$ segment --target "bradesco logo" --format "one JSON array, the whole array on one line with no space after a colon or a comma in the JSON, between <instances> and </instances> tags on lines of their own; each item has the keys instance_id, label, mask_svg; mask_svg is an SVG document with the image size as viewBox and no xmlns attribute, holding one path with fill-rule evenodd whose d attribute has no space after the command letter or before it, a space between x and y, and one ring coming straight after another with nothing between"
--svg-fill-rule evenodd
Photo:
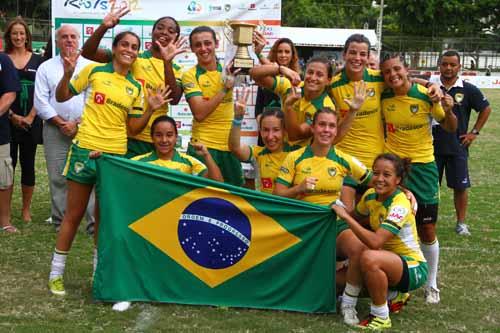
<instances>
[{"instance_id":1,"label":"bradesco logo","mask_svg":"<svg viewBox=\"0 0 500 333\"><path fill-rule=\"evenodd\" d=\"M94 95L94 103L97 104L101 105L105 103L106 97L106 95L102 93L96 92Z\"/></svg>"}]
</instances>

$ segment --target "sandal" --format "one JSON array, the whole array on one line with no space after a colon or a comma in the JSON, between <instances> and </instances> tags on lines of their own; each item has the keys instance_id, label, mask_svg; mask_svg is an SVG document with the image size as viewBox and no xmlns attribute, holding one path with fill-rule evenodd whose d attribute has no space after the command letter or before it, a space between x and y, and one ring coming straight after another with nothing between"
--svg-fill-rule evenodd
<instances>
[{"instance_id":1,"label":"sandal","mask_svg":"<svg viewBox=\"0 0 500 333\"><path fill-rule=\"evenodd\" d=\"M18 231L18 230L15 226L11 225L8 225L3 227L2 226L1 230L7 233L17 233Z\"/></svg>"}]
</instances>

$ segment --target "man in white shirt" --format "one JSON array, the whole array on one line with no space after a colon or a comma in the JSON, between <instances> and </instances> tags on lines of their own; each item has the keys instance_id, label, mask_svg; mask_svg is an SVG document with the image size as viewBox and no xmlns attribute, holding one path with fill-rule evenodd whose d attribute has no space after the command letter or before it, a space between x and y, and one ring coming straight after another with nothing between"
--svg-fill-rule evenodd
<instances>
[{"instance_id":1,"label":"man in white shirt","mask_svg":"<svg viewBox=\"0 0 500 333\"><path fill-rule=\"evenodd\" d=\"M52 221L58 231L66 206L66 180L62 175L71 142L77 131L84 104L84 93L62 103L58 103L55 98L56 88L64 72L62 58L78 50L80 35L75 28L69 25L63 25L55 33L56 46L60 49L60 54L44 62L38 69L35 82L34 105L37 111L37 115L44 120L43 134L44 148L51 195L51 215ZM94 198L90 199L87 211L87 232L93 233L94 217ZM79 56L76 67L75 74L92 61Z\"/></svg>"}]
</instances>

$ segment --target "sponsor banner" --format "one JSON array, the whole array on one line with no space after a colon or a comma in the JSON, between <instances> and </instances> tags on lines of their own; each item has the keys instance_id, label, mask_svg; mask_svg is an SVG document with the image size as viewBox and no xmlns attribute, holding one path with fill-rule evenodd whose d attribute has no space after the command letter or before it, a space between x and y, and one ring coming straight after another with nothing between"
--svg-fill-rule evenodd
<instances>
[{"instance_id":1,"label":"sponsor banner","mask_svg":"<svg viewBox=\"0 0 500 333\"><path fill-rule=\"evenodd\" d=\"M486 89L491 89L495 88L498 89L500 88L500 76L467 76L461 75L460 77L464 80L474 85L479 88ZM439 75L433 75L431 78L433 82L439 82Z\"/></svg>"}]
</instances>

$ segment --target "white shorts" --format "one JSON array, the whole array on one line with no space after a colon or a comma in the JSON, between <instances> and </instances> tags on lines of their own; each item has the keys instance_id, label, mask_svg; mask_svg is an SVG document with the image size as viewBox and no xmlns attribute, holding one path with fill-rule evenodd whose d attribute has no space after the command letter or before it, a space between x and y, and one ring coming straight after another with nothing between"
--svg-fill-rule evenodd
<instances>
[{"instance_id":1,"label":"white shorts","mask_svg":"<svg viewBox=\"0 0 500 333\"><path fill-rule=\"evenodd\" d=\"M12 160L10 154L10 144L0 145L0 190L5 190L12 186L13 182L13 173Z\"/></svg>"}]
</instances>

